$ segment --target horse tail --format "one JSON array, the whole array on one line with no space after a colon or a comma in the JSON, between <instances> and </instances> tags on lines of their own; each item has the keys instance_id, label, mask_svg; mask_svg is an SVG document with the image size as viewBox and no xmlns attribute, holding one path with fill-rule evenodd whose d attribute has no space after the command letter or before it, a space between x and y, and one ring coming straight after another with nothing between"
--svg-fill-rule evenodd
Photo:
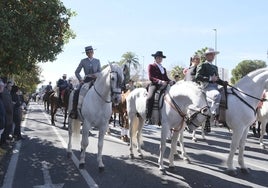
<instances>
[{"instance_id":1,"label":"horse tail","mask_svg":"<svg viewBox=\"0 0 268 188\"><path fill-rule=\"evenodd\" d=\"M70 122L71 120L72 133L73 131L74 138L80 138L80 131L81 123L79 119L71 119Z\"/></svg>"},{"instance_id":2,"label":"horse tail","mask_svg":"<svg viewBox=\"0 0 268 188\"><path fill-rule=\"evenodd\" d=\"M142 131L143 123L142 124L143 120L142 121L141 117L135 116L133 118L132 116L132 120L131 125L129 122L129 126L132 126L132 131L130 136L131 136L134 146L135 144L136 146L139 139L141 145L143 145L143 141L141 131Z\"/></svg>"}]
</instances>

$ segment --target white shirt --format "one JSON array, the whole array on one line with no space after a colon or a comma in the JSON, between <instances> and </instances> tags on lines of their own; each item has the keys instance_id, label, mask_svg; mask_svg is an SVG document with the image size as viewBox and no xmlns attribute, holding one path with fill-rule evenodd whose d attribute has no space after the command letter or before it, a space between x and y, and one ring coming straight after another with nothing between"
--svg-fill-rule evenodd
<instances>
[{"instance_id":1,"label":"white shirt","mask_svg":"<svg viewBox=\"0 0 268 188\"><path fill-rule=\"evenodd\" d=\"M162 65L157 63L156 63L162 74L166 73L165 72L165 71Z\"/></svg>"}]
</instances>

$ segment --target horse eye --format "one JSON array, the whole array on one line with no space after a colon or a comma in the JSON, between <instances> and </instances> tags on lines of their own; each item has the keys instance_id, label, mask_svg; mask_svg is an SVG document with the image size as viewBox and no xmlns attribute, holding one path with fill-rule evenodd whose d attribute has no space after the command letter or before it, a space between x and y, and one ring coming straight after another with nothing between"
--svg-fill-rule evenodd
<instances>
[{"instance_id":1,"label":"horse eye","mask_svg":"<svg viewBox=\"0 0 268 188\"><path fill-rule=\"evenodd\" d=\"M116 79L113 77L110 79L113 81Z\"/></svg>"}]
</instances>

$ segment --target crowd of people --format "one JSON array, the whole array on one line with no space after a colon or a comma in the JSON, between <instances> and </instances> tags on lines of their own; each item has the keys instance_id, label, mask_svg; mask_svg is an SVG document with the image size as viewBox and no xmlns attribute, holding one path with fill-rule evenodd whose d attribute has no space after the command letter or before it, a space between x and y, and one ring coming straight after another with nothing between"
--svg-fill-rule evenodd
<instances>
[{"instance_id":1,"label":"crowd of people","mask_svg":"<svg viewBox=\"0 0 268 188\"><path fill-rule=\"evenodd\" d=\"M1 145L6 144L11 139L21 140L23 137L20 130L22 118L22 107L25 102L21 94L20 88L11 82L7 82L7 78L0 78L0 125ZM211 108L214 116L217 118L219 102L221 96L218 90L218 85L226 85L227 83L219 78L218 70L217 66L211 64L218 52L211 48L208 48L204 54L206 61L200 64L200 56L196 54L191 57L190 66L182 72L185 76L183 80L196 82L203 86L207 96L212 100L212 104ZM148 75L150 82L148 86L148 95L146 103L146 123L150 125L151 121L152 109L155 92L159 89L165 89L167 85L172 85L177 81L181 79L178 74L175 75L173 80L168 77L167 72L162 63L164 58L166 58L162 51L158 51L152 55L154 58L154 62L148 66ZM84 83L88 83L92 84L101 70L101 65L99 59L93 58L94 50L92 46L85 47L85 51L87 58L82 59L75 71L75 75L79 81L80 85L75 91L72 110L69 116L74 119L78 117L80 111L81 105L78 101L80 91ZM73 90L73 87L70 81L66 79L67 75L63 74L62 78L58 80L57 85L59 92L58 91L59 102L61 102L62 92L68 87ZM124 69L125 80L123 82L123 89L129 89L133 90L135 88L134 83L129 74L128 68L125 64ZM52 90L51 82L45 87L46 92ZM83 68L85 76L83 79L80 73Z\"/></svg>"},{"instance_id":2,"label":"crowd of people","mask_svg":"<svg viewBox=\"0 0 268 188\"><path fill-rule=\"evenodd\" d=\"M6 77L1 77L0 80L0 147L4 147L10 145L10 143L14 140L16 141L25 139L21 133L21 125L23 113L23 110L26 110L26 101L23 96L22 92L18 86L10 81L8 81Z\"/></svg>"}]
</instances>

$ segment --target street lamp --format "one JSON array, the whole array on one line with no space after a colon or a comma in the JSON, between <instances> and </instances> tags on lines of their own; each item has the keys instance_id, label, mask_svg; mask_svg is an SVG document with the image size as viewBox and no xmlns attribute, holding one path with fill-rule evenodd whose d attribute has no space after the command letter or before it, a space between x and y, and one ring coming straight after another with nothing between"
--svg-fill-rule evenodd
<instances>
[{"instance_id":1,"label":"street lamp","mask_svg":"<svg viewBox=\"0 0 268 188\"><path fill-rule=\"evenodd\" d=\"M217 29L213 29L215 32L215 51L217 51ZM215 64L217 67L217 56L215 56Z\"/></svg>"}]
</instances>

